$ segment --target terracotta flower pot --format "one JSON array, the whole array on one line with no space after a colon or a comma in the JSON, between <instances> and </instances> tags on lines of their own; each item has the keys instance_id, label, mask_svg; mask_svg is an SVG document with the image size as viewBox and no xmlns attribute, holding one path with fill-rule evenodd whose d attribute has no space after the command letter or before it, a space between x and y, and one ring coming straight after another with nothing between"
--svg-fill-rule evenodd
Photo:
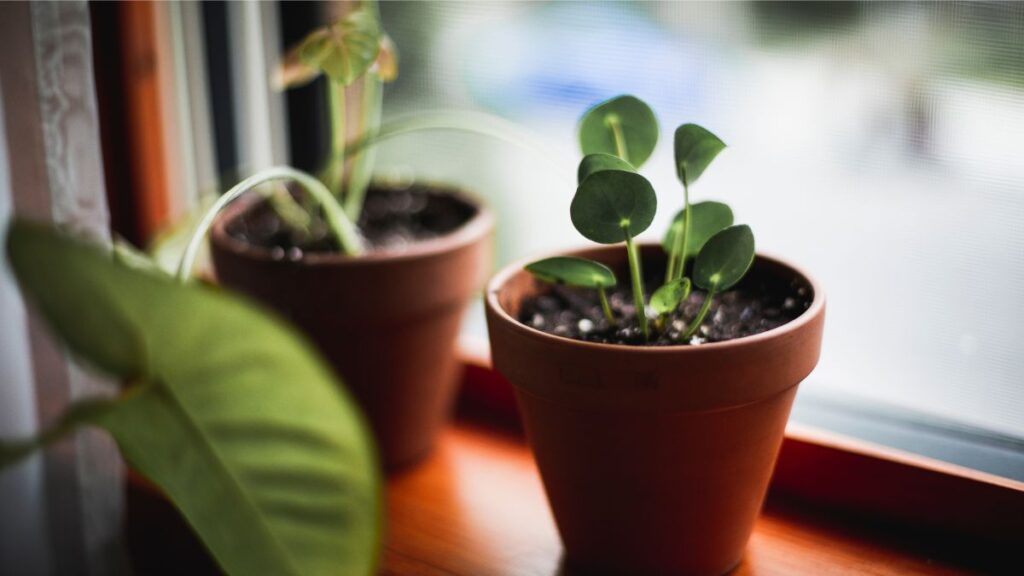
<instances>
[{"instance_id":1,"label":"terracotta flower pot","mask_svg":"<svg viewBox=\"0 0 1024 576\"><path fill-rule=\"evenodd\" d=\"M473 294L482 288L492 264L493 215L482 203L445 188L444 193L453 195L476 209L467 222L449 234L410 245L402 251L375 251L356 258L333 253L308 253L301 260L273 259L268 250L230 236L225 227L255 204L242 201L227 208L211 230L211 250L218 283L261 301L297 325L312 339L360 403L374 431L384 468L390 471L413 462L428 453L453 401L458 371L454 348L465 308Z\"/></svg>"},{"instance_id":2,"label":"terracotta flower pot","mask_svg":"<svg viewBox=\"0 0 1024 576\"><path fill-rule=\"evenodd\" d=\"M516 321L521 301L545 288L522 268L523 262L507 267L491 280L485 300L494 367L514 385L523 421L571 565L589 572L615 574L721 574L738 565L764 498L797 387L818 362L824 318L824 297L819 285L799 270L780 261L759 255L750 274L801 276L813 290L813 301L803 315L780 327L754 336L698 346L644 347L590 343L550 335ZM620 245L571 252L623 270L626 252ZM659 246L643 246L644 263L664 257Z\"/></svg>"}]
</instances>

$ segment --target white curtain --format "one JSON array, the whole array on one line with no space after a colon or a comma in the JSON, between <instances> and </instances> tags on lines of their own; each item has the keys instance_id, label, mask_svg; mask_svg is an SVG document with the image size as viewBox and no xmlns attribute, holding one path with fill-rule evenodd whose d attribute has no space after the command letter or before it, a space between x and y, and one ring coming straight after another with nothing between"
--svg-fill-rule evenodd
<instances>
[{"instance_id":1,"label":"white curtain","mask_svg":"<svg viewBox=\"0 0 1024 576\"><path fill-rule=\"evenodd\" d=\"M88 8L84 1L61 3L13 3L0 5L0 230L4 235L11 215L56 223L69 230L105 242L109 240L109 217L104 190ZM0 574L117 574L125 571L120 546L123 466L113 443L99 431L87 430L0 474ZM0 437L25 437L48 425L73 400L94 395L115 393L114 385L78 367L50 337L40 319L24 305L5 260L0 273Z\"/></svg>"}]
</instances>

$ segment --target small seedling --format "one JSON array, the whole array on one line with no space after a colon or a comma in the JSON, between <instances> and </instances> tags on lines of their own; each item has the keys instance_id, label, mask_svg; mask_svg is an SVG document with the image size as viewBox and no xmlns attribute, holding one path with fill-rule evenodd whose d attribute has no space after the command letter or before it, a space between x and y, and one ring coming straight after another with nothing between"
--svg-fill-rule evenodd
<instances>
[{"instance_id":1,"label":"small seedling","mask_svg":"<svg viewBox=\"0 0 1024 576\"><path fill-rule=\"evenodd\" d=\"M649 328L647 319L641 265L634 238L649 227L656 213L657 199L654 190L646 179L633 172L610 169L596 172L587 177L580 185L572 202L570 212L573 224L582 235L593 241L604 244L616 244L625 240L634 300L641 331L645 339L649 339Z\"/></svg>"},{"instance_id":2,"label":"small seedling","mask_svg":"<svg viewBox=\"0 0 1024 576\"><path fill-rule=\"evenodd\" d=\"M373 154L377 144L390 138L422 131L456 131L488 137L535 151L544 147L510 122L483 113L451 112L417 113L381 124L381 84L395 80L398 72L398 58L396 48L381 28L376 1L369 0L359 3L335 22L313 31L286 54L276 72L274 84L277 89L299 87L324 75L330 111L330 139L332 147L322 171L316 177L286 166L269 168L255 173L236 185L196 216L197 225L191 228L178 267L180 278L190 277L194 260L216 216L232 202L255 187L262 187L270 206L288 228L307 236L313 222L313 211L318 209L341 254L358 257L365 251L364 240L358 226L373 167ZM279 184L281 180L292 180L308 195L298 201ZM611 157L613 168L625 165L618 157ZM276 182L277 188L268 191L264 185ZM351 97L355 90L359 92L357 99Z\"/></svg>"},{"instance_id":3,"label":"small seedling","mask_svg":"<svg viewBox=\"0 0 1024 576\"><path fill-rule=\"evenodd\" d=\"M684 194L684 206L680 215L683 221L681 232L676 234L668 255L668 264L666 281L678 278L683 275L689 250L689 242L694 233L695 210L689 210L689 186L697 181L711 162L726 146L719 138L707 130L694 124L685 124L676 129L674 141L677 175L683 186ZM732 223L731 211L722 203L729 215L727 226ZM701 225L706 230L711 230L715 226ZM707 223L716 224L725 220L724 218ZM717 213L709 211L708 216L714 217Z\"/></svg>"},{"instance_id":4,"label":"small seedling","mask_svg":"<svg viewBox=\"0 0 1024 576\"><path fill-rule=\"evenodd\" d=\"M596 105L585 113L579 124L579 141L584 156L578 168L578 185L569 213L574 226L584 237L602 244L625 243L638 327L645 341L650 341L652 332L642 274L635 238L649 227L657 210L657 197L649 181L635 171L652 155L658 139L658 123L653 111L642 101L632 96L620 96ZM689 188L727 145L710 131L694 124L683 124L676 130L674 142L677 174L683 187L683 206L672 222L661 243L667 256L665 284L655 291L650 301L650 311L655 314L654 331L662 334L671 329L670 317L680 314L680 304L688 299L694 286L705 291L704 300L698 312L678 335L676 339L687 344L700 328L716 295L732 287L742 279L754 260L754 236L747 225L733 226L734 215L727 204L711 201L690 204ZM586 259L558 257L531 263L525 268L541 280L598 290L604 315L612 323L612 311L608 305L606 289L614 285L614 274L603 265ZM686 276L687 262L694 260L692 275Z\"/></svg>"},{"instance_id":5,"label":"small seedling","mask_svg":"<svg viewBox=\"0 0 1024 576\"><path fill-rule=\"evenodd\" d=\"M328 79L325 85L329 111L331 151L321 175L322 180L343 205L350 219L358 222L372 170L372 148L353 153L347 152L350 132L357 138L371 136L379 130L382 102L381 84L395 79L397 75L397 54L392 43L381 29L375 1L355 8L335 22L312 32L288 52L278 73L277 85L282 88L302 86L322 74ZM355 102L347 102L347 95L358 80L360 92ZM354 116L356 123L353 131L346 122ZM346 167L350 162L351 169L346 176Z\"/></svg>"}]
</instances>

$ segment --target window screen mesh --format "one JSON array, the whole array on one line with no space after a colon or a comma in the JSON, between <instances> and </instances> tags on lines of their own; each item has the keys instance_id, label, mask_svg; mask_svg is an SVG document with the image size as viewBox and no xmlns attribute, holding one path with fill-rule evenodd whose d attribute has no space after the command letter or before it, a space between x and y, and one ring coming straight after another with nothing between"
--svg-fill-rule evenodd
<instances>
[{"instance_id":1,"label":"window screen mesh","mask_svg":"<svg viewBox=\"0 0 1024 576\"><path fill-rule=\"evenodd\" d=\"M501 262L542 250L583 244L567 218L576 162L575 119L589 104L624 92L651 102L663 127L663 142L644 171L659 192L659 216L650 230L653 239L683 200L671 163L671 131L682 122L701 122L731 145L691 191L693 198L725 200L756 232L759 249L788 258L816 274L826 287L829 306L823 358L804 390L901 407L1024 439L1024 34L1024 4L936 3L429 3L386 2L381 5L385 26L402 52L400 79L385 92L388 116L430 108L483 110L527 126L548 146L543 153L484 139L440 134L403 139L382 149L384 171L412 170L421 176L459 181L488 198L498 211Z\"/></svg>"}]
</instances>

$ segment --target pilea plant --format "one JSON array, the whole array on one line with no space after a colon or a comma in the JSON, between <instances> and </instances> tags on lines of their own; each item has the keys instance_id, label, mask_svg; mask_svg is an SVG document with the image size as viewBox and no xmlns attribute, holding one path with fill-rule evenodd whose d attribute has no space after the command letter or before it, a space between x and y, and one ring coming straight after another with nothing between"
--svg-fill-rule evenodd
<instances>
[{"instance_id":1,"label":"pilea plant","mask_svg":"<svg viewBox=\"0 0 1024 576\"><path fill-rule=\"evenodd\" d=\"M657 195L648 180L636 172L651 155L657 143L660 128L650 106L632 96L620 96L598 104L584 114L579 124L579 142L584 156L578 168L578 185L570 209L571 222L584 237L602 244L625 244L638 329L644 341L651 341L653 333L667 334L672 316L680 314L680 304L688 298L694 286L706 292L700 307L673 339L680 343L690 343L706 318L714 297L741 281L754 260L755 246L752 230L746 225L733 225L733 212L722 202L690 203L689 189L726 145L710 131L694 124L683 124L675 130L674 146L676 170L683 189L682 208L674 218L662 242L667 261L664 284L654 292L648 304L635 237L649 228L657 209ZM604 317L611 327L624 320L614 317L606 292L618 284L613 271L602 264L581 258L555 257L532 263L525 268L542 281L598 290Z\"/></svg>"}]
</instances>

